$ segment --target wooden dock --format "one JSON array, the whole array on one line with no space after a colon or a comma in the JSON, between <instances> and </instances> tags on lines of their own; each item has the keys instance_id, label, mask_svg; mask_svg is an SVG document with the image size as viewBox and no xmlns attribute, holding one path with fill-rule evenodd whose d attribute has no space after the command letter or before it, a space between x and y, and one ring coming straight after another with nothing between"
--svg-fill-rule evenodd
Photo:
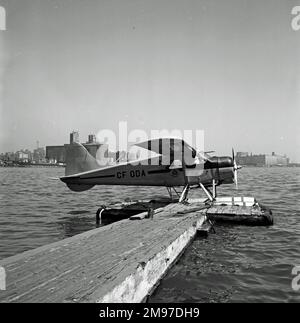
<instances>
[{"instance_id":1,"label":"wooden dock","mask_svg":"<svg viewBox=\"0 0 300 323\"><path fill-rule=\"evenodd\" d=\"M145 219L138 221L124 220L77 235L0 261L0 266L4 267L6 274L6 291L0 291L0 302L140 302L144 301L167 271L193 239L197 231L205 221L205 213L206 207L199 203L188 205L175 203L155 211L153 219Z\"/></svg>"},{"instance_id":2,"label":"wooden dock","mask_svg":"<svg viewBox=\"0 0 300 323\"><path fill-rule=\"evenodd\" d=\"M207 210L206 214L208 219L216 222L223 223L239 224L257 226L264 226L273 225L273 218L272 211L268 209L257 203L256 199L249 197L224 198L217 198L217 199L213 205Z\"/></svg>"},{"instance_id":3,"label":"wooden dock","mask_svg":"<svg viewBox=\"0 0 300 323\"><path fill-rule=\"evenodd\" d=\"M6 291L0 291L0 302L130 302L141 302L146 300L169 269L192 241L198 231L201 236L207 236L211 226L211 220L216 221L221 220L247 224L256 224L261 225L269 216L256 202L253 198L217 198L213 205L206 204L204 199L189 200L188 204L171 203L160 207L156 203L156 208L136 214L127 219L74 236L0 261L0 265L6 270ZM270 222L263 225L271 225Z\"/></svg>"}]
</instances>

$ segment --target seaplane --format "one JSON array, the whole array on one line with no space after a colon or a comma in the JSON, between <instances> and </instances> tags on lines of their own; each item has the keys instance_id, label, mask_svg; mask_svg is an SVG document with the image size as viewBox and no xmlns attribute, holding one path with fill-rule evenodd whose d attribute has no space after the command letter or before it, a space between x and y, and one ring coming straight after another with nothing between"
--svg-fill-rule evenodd
<instances>
[{"instance_id":1,"label":"seaplane","mask_svg":"<svg viewBox=\"0 0 300 323\"><path fill-rule=\"evenodd\" d=\"M209 200L213 202L217 195L216 187L225 184L235 184L237 188L237 171L242 167L236 164L234 151L232 148L232 156L211 156L211 152L206 152L198 151L181 138L159 138L137 143L134 145L155 154L155 156L140 160L120 162L110 166L104 166L93 156L88 151L83 145L75 142L67 146L65 175L59 179L66 184L69 189L76 192L80 192L88 190L96 185L153 186L161 186L166 187L171 198L173 190L177 195L180 203L184 203L187 199L189 190L195 188L201 188L207 196ZM183 187L182 192L177 191L178 187Z\"/></svg>"}]
</instances>

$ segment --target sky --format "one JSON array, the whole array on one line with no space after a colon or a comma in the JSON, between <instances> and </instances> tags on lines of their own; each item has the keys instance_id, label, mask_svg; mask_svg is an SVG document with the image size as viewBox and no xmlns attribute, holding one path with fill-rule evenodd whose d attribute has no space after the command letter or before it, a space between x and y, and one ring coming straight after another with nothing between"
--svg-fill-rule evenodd
<instances>
[{"instance_id":1,"label":"sky","mask_svg":"<svg viewBox=\"0 0 300 323\"><path fill-rule=\"evenodd\" d=\"M237 151L286 154L295 162L300 162L300 134L298 125L300 118L300 32L292 29L292 8L300 3L294 0L74 0L0 0L0 5L6 9L6 31L0 31L0 152L13 151L25 148L34 149L38 140L41 146L69 143L69 133L73 130L78 130L82 142L86 141L88 134L97 133L103 129L118 130L119 121L127 121L128 131L141 128L148 133L152 130L204 130L205 150L214 150L219 154L231 155L231 146Z\"/></svg>"}]
</instances>

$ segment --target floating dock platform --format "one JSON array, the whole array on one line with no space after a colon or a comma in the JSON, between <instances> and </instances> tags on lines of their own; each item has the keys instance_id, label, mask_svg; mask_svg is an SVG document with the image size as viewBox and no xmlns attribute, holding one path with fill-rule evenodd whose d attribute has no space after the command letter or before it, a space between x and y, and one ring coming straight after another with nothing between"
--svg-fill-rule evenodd
<instances>
[{"instance_id":1,"label":"floating dock platform","mask_svg":"<svg viewBox=\"0 0 300 323\"><path fill-rule=\"evenodd\" d=\"M85 302L141 302L146 301L166 273L193 240L198 232L208 232L209 228L207 220L211 206L206 204L201 200L194 200L187 204L172 203L134 215L127 219L105 226L14 256L1 260L0 264L6 271L6 291L0 290L0 302L66 302L70 303ZM254 207L242 205L245 209Z\"/></svg>"},{"instance_id":2,"label":"floating dock platform","mask_svg":"<svg viewBox=\"0 0 300 323\"><path fill-rule=\"evenodd\" d=\"M212 221L220 223L224 223L239 224L253 226L266 226L273 225L273 218L272 211L264 206L258 203L255 198L251 197L221 197L216 199L216 200L206 212L207 218Z\"/></svg>"}]
</instances>

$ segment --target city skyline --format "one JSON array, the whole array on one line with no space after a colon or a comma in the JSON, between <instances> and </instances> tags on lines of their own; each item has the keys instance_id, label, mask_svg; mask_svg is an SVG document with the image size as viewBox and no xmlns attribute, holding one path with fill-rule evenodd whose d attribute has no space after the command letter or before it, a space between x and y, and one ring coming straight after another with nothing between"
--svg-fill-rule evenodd
<instances>
[{"instance_id":1,"label":"city skyline","mask_svg":"<svg viewBox=\"0 0 300 323\"><path fill-rule=\"evenodd\" d=\"M286 153L282 152L276 152L271 150L271 151L260 152L246 151L236 151L236 155L241 154L256 155L256 156L263 155L270 155L275 154L281 156L283 156L289 158L289 157ZM42 145L31 149L27 147L26 148L24 147L14 150L8 151L0 151L0 154L15 153L20 152L24 152L28 151L28 152L32 153L36 150L41 149L45 149L49 146L54 146L52 145ZM93 134L89 134L86 141L82 140L78 140L83 144L85 144L89 143L89 138L90 136L94 136ZM70 142L64 142L66 143L61 143L56 146L62 146L69 143ZM214 152L212 152L211 155L214 155ZM98 143L99 143L99 141L95 141ZM38 142L40 141L36 141L36 143Z\"/></svg>"},{"instance_id":2,"label":"city skyline","mask_svg":"<svg viewBox=\"0 0 300 323\"><path fill-rule=\"evenodd\" d=\"M66 148L68 144L57 146L51 146L41 147L37 146L37 148L32 151L26 149L22 149L15 152L10 152L0 153L0 166L12 166L28 164L33 165L53 165L51 166L59 165L61 166L65 164L66 160ZM235 156L238 164L244 166L258 166L262 167L267 166L300 166L300 163L290 163L289 156L277 154L273 152L270 154L255 154L247 152L236 152ZM109 160L109 165L120 162L126 162L129 160L138 160L141 156L144 160L140 151L131 152L119 151L115 151L110 150L108 145L102 142L106 147L106 156ZM89 135L88 141L82 144L92 156L100 161L103 156L97 155L101 145L97 141L95 135ZM70 145L75 141L78 142L79 138L77 131L70 134Z\"/></svg>"},{"instance_id":3,"label":"city skyline","mask_svg":"<svg viewBox=\"0 0 300 323\"><path fill-rule=\"evenodd\" d=\"M289 155L292 162L300 162L300 134L298 130L300 99L300 31L293 31L291 10L298 3L294 1L267 0L263 2L229 0L225 2L213 0L161 1L70 1L1 0L0 4L7 10L7 31L0 31L0 102L1 110L0 151L16 150L22 147L33 148L37 139L45 146L68 142L69 132L77 128L85 139L90 132L96 133L105 127L117 133L118 121L127 121L129 129L142 129L149 133L151 129L176 129L205 130L205 150L215 150L218 154L229 155L233 146L236 151L275 152Z\"/></svg>"}]
</instances>

